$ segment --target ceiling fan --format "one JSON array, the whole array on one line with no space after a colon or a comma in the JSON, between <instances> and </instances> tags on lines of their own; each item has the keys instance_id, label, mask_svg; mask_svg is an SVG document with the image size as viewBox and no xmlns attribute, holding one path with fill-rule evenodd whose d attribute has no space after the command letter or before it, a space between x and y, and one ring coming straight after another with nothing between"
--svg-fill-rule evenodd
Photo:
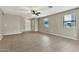
<instances>
[{"instance_id":1,"label":"ceiling fan","mask_svg":"<svg viewBox=\"0 0 79 59\"><path fill-rule=\"evenodd\" d=\"M40 16L41 12L37 11L39 10L32 9L32 8L31 6L31 11L32 15L39 16ZM48 8L52 8L54 6L48 6Z\"/></svg>"},{"instance_id":2,"label":"ceiling fan","mask_svg":"<svg viewBox=\"0 0 79 59\"><path fill-rule=\"evenodd\" d=\"M35 10L31 10L32 14L38 16L41 14L41 13Z\"/></svg>"}]
</instances>

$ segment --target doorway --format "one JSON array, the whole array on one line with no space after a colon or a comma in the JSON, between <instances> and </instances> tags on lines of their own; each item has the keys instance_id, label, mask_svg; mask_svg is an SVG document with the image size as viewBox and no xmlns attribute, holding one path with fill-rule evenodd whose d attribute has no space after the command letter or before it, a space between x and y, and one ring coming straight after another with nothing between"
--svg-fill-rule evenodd
<instances>
[{"instance_id":1,"label":"doorway","mask_svg":"<svg viewBox=\"0 0 79 59\"><path fill-rule=\"evenodd\" d=\"M31 31L31 20L25 20L25 31Z\"/></svg>"},{"instance_id":2,"label":"doorway","mask_svg":"<svg viewBox=\"0 0 79 59\"><path fill-rule=\"evenodd\" d=\"M32 31L37 32L38 30L38 19L34 19L30 22L32 23L31 27L32 25Z\"/></svg>"}]
</instances>

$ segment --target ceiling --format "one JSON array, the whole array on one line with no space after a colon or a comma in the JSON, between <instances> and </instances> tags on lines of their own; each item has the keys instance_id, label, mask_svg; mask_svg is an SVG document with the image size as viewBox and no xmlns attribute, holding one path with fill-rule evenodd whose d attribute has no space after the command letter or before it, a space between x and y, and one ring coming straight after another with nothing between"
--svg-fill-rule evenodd
<instances>
[{"instance_id":1,"label":"ceiling","mask_svg":"<svg viewBox=\"0 0 79 59\"><path fill-rule=\"evenodd\" d=\"M54 6L51 8L50 8L47 6L0 6L0 8L4 13L5 15L6 13L10 14L22 16L28 18L38 17L42 17L53 14L61 12L72 9L79 7L77 6ZM40 12L41 13L40 16L36 16L32 15L31 10L36 10Z\"/></svg>"}]
</instances>

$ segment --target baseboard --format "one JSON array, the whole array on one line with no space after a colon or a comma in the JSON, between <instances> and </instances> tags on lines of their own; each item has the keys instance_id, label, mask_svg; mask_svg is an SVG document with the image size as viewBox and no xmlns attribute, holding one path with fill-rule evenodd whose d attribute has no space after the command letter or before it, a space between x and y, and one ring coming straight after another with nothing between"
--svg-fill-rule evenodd
<instances>
[{"instance_id":1,"label":"baseboard","mask_svg":"<svg viewBox=\"0 0 79 59\"><path fill-rule=\"evenodd\" d=\"M14 33L10 33L2 34L3 35L12 35L17 34L21 34L23 32L18 32Z\"/></svg>"},{"instance_id":2,"label":"baseboard","mask_svg":"<svg viewBox=\"0 0 79 59\"><path fill-rule=\"evenodd\" d=\"M30 31L20 31L22 32L11 33L1 34L4 35L9 35L20 34L26 32L32 32Z\"/></svg>"},{"instance_id":3,"label":"baseboard","mask_svg":"<svg viewBox=\"0 0 79 59\"><path fill-rule=\"evenodd\" d=\"M71 39L75 40L79 40L76 38L67 36L58 34L51 33L45 32L41 32L44 33L54 35L62 37Z\"/></svg>"}]
</instances>

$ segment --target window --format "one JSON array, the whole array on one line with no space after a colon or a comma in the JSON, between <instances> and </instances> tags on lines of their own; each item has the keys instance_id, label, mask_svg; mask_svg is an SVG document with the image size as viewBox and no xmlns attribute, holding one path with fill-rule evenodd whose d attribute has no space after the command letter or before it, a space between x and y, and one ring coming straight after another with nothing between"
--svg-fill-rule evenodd
<instances>
[{"instance_id":1,"label":"window","mask_svg":"<svg viewBox=\"0 0 79 59\"><path fill-rule=\"evenodd\" d=\"M76 25L76 17L74 13L70 14L64 15L64 27L67 28L74 28Z\"/></svg>"},{"instance_id":2,"label":"window","mask_svg":"<svg viewBox=\"0 0 79 59\"><path fill-rule=\"evenodd\" d=\"M44 25L47 29L48 27L48 18L45 18L44 21Z\"/></svg>"}]
</instances>

